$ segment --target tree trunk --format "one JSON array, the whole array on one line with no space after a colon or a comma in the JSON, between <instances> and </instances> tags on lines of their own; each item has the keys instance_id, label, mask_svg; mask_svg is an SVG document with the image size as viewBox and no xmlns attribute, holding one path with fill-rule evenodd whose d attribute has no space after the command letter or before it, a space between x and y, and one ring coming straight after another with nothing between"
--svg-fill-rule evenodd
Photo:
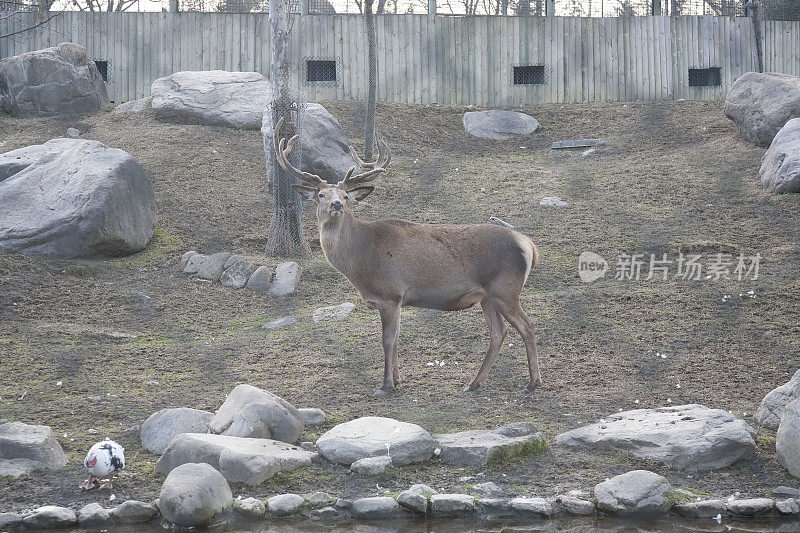
<instances>
[{"instance_id":1,"label":"tree trunk","mask_svg":"<svg viewBox=\"0 0 800 533\"><path fill-rule=\"evenodd\" d=\"M310 254L310 247L305 237L302 225L302 201L298 194L291 188L291 183L300 183L297 179L283 170L277 163L274 149L271 143L265 143L265 151L268 158L275 201L275 210L270 224L266 250L268 255L277 256L305 256ZM290 93L288 86L289 63L288 58L288 43L289 37L287 0L269 0L269 18L272 56L270 69L273 88L272 108L264 111L271 114L273 127L282 116L285 120L283 131L276 133L284 137L290 137L299 131L300 110L298 104ZM299 157L299 145L291 156Z\"/></svg>"},{"instance_id":2,"label":"tree trunk","mask_svg":"<svg viewBox=\"0 0 800 533\"><path fill-rule=\"evenodd\" d=\"M364 152L366 160L370 160L373 156L374 148L375 119L376 103L377 77L376 38L375 23L373 9L373 0L364 0L365 25L367 42L368 84L368 90L365 116L364 139Z\"/></svg>"},{"instance_id":3,"label":"tree trunk","mask_svg":"<svg viewBox=\"0 0 800 533\"><path fill-rule=\"evenodd\" d=\"M169 10L172 12L179 12L179 0L169 0Z\"/></svg>"},{"instance_id":4,"label":"tree trunk","mask_svg":"<svg viewBox=\"0 0 800 533\"><path fill-rule=\"evenodd\" d=\"M762 14L761 13L761 4L759 0L749 0L745 6L749 10L749 14L753 28L753 37L755 41L756 57L757 68L759 73L764 73L763 58L763 49L761 25Z\"/></svg>"}]
</instances>

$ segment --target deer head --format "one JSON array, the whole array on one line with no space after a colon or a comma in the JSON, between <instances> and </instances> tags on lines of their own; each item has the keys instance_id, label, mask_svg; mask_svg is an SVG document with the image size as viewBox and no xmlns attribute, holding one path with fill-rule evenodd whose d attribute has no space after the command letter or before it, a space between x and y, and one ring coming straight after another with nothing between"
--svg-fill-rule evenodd
<instances>
[{"instance_id":1,"label":"deer head","mask_svg":"<svg viewBox=\"0 0 800 533\"><path fill-rule=\"evenodd\" d=\"M289 157L295 144L300 139L298 134L287 140L280 137L280 131L284 123L284 118L280 118L272 135L277 161L283 169L301 180L301 184L291 184L292 188L304 199L317 202L317 218L320 223L339 217L348 207L348 202L356 202L362 200L374 190L374 186L363 186L363 184L372 181L381 173L385 171L391 160L391 153L385 138L378 139L377 132L374 136L378 152L376 160L370 163L361 160L352 146L350 146L351 154L362 170L360 174L353 176L355 167L350 168L343 179L334 185L328 183L319 176L295 168L289 161Z\"/></svg>"}]
</instances>

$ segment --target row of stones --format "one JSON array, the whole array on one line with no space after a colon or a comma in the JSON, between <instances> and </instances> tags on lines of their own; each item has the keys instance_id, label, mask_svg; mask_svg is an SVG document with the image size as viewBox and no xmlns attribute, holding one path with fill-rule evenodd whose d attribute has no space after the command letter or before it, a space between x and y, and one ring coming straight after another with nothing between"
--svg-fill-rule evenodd
<instances>
[{"instance_id":1,"label":"row of stones","mask_svg":"<svg viewBox=\"0 0 800 533\"><path fill-rule=\"evenodd\" d=\"M182 255L179 261L179 268L184 273L196 276L196 279L212 282L219 281L223 286L235 289L246 288L259 292L269 293L280 296L293 294L302 273L302 268L295 262L286 262L279 264L276 268L274 277L268 267L256 265L235 255L225 252L221 252L210 255L200 254L194 251L188 251Z\"/></svg>"},{"instance_id":2,"label":"row of stones","mask_svg":"<svg viewBox=\"0 0 800 533\"><path fill-rule=\"evenodd\" d=\"M542 519L566 516L591 516L599 513L614 514L671 512L687 518L759 517L796 516L800 513L799 497L800 490L784 488L783 499L760 498L724 501L720 500L685 501L696 496L685 490L674 490L664 478L652 472L638 470L617 476L596 485L593 494L577 490L551 498L531 497L502 498L496 497L478 499L466 494L441 494L428 485L416 484L394 497L386 496L369 497L348 501L320 491L305 497L298 494L280 494L263 501L256 498L233 499L228 484L208 465L191 464L184 467L188 476L176 472L170 488L168 482L154 505L130 500L113 509L106 509L96 503L88 504L77 512L65 507L50 506L42 507L25 516L8 513L0 513L0 531L16 528L45 529L75 526L92 527L105 527L117 524L138 524L157 519L161 507L167 518L186 526L234 520L238 517L253 519L292 517L341 522L352 519L369 520L387 520L426 516L434 518L457 518L472 517L480 520L517 519ZM171 494L180 495L180 506L188 500L181 480L192 481L199 472L201 478L208 473L217 474L216 502L202 502L210 507L179 510L171 499Z\"/></svg>"}]
</instances>

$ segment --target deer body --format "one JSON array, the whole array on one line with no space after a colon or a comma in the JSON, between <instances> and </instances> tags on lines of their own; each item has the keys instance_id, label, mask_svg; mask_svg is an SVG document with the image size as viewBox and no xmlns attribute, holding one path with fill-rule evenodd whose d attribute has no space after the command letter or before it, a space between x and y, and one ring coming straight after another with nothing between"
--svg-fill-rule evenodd
<instances>
[{"instance_id":1,"label":"deer body","mask_svg":"<svg viewBox=\"0 0 800 533\"><path fill-rule=\"evenodd\" d=\"M536 247L528 237L509 228L492 224L454 225L422 224L396 219L365 221L355 218L348 204L354 200L361 200L373 191L374 187L361 185L383 172L392 156L384 140L378 143L379 155L375 163L365 164L351 148L357 162L370 170L352 178L353 167L337 185L328 184L318 176L297 170L287 161L296 137L278 140L282 119L273 134L277 159L283 168L299 177L304 184L292 186L304 198L315 201L321 246L328 262L349 280L369 308L378 310L381 318L385 362L383 382L378 392L384 394L394 390L400 377L397 353L401 307L409 306L454 311L480 304L490 331L490 346L476 377L465 389L475 390L482 386L506 336L505 319L520 333L525 343L529 370L528 391L541 385L536 348L534 325L520 305L520 295L529 273L539 259Z\"/></svg>"}]
</instances>

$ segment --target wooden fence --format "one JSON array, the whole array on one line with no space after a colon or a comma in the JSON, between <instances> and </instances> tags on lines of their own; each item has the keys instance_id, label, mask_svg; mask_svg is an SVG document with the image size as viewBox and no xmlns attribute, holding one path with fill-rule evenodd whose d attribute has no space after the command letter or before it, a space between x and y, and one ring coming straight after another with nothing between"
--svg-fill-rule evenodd
<instances>
[{"instance_id":1,"label":"wooden fence","mask_svg":"<svg viewBox=\"0 0 800 533\"><path fill-rule=\"evenodd\" d=\"M549 102L628 101L722 98L737 76L754 69L754 43L749 19L708 16L657 16L608 18L385 15L377 17L378 101L454 105L510 106ZM260 72L268 76L270 56L268 14L164 13L91 13L65 12L38 29L0 40L0 58L69 41L84 45L92 59L107 61L107 82L110 98L118 103L149 95L152 80L178 71L222 69ZM309 100L366 99L365 34L361 15L300 15L294 19L291 37L292 84L302 89ZM800 22L768 21L764 23L765 70L800 75ZM336 61L336 82L307 82L306 61L311 58ZM689 69L720 68L717 86L689 86ZM538 84L514 84L514 66L539 67ZM0 22L0 35L34 24L36 13L29 18L16 16Z\"/></svg>"}]
</instances>

